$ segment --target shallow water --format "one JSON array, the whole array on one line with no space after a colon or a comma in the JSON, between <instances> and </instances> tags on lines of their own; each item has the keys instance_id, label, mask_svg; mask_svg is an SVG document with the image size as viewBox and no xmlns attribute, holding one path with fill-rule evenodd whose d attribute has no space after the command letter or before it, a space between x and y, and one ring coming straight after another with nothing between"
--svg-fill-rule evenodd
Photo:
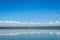
<instances>
[{"instance_id":1,"label":"shallow water","mask_svg":"<svg viewBox=\"0 0 60 40\"><path fill-rule=\"evenodd\" d=\"M51 32L55 33L56 32L60 32L60 30L43 30L31 29L0 29L0 34L3 33L3 34L8 33L18 33L16 32L21 33L28 32L26 33L35 32L39 32L43 33L47 32L47 33Z\"/></svg>"},{"instance_id":2,"label":"shallow water","mask_svg":"<svg viewBox=\"0 0 60 40\"><path fill-rule=\"evenodd\" d=\"M0 29L0 40L60 40L60 30L37 30L25 29Z\"/></svg>"},{"instance_id":3,"label":"shallow water","mask_svg":"<svg viewBox=\"0 0 60 40\"><path fill-rule=\"evenodd\" d=\"M60 35L52 34L54 35L47 34L41 33L43 34L24 34L14 35L10 36L12 35L2 35L0 36L0 40L60 40Z\"/></svg>"}]
</instances>

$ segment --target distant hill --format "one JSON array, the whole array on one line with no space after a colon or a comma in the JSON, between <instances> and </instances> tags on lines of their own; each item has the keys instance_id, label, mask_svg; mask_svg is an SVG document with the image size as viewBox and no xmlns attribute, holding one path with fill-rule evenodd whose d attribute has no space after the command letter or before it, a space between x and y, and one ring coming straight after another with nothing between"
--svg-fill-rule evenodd
<instances>
[{"instance_id":1,"label":"distant hill","mask_svg":"<svg viewBox=\"0 0 60 40\"><path fill-rule=\"evenodd\" d=\"M41 29L52 30L60 30L60 26L42 26L44 27L40 26L20 26L12 27L8 26L10 27L0 27L0 29Z\"/></svg>"}]
</instances>

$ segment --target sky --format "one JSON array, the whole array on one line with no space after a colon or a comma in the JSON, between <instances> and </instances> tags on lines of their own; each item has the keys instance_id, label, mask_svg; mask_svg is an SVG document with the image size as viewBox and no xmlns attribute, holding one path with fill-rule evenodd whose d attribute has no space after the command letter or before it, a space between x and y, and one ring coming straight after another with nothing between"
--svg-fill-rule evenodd
<instances>
[{"instance_id":1,"label":"sky","mask_svg":"<svg viewBox=\"0 0 60 40\"><path fill-rule=\"evenodd\" d=\"M13 20L23 22L47 22L51 21L55 22L56 21L60 21L60 0L0 0L0 21L8 21Z\"/></svg>"}]
</instances>

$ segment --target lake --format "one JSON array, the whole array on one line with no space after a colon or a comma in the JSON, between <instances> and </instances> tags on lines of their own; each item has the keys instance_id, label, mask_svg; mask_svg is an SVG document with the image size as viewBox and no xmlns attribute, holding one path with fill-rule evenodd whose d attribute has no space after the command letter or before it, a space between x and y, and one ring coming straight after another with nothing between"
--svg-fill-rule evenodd
<instances>
[{"instance_id":1,"label":"lake","mask_svg":"<svg viewBox=\"0 0 60 40\"><path fill-rule=\"evenodd\" d=\"M46 30L34 29L0 29L0 40L60 40L60 30Z\"/></svg>"}]
</instances>

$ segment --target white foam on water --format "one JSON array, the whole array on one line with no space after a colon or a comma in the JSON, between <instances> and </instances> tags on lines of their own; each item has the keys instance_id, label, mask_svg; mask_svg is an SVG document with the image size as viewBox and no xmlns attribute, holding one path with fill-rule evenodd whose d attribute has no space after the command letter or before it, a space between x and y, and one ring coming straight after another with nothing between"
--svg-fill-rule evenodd
<instances>
[{"instance_id":1,"label":"white foam on water","mask_svg":"<svg viewBox=\"0 0 60 40\"><path fill-rule=\"evenodd\" d=\"M58 32L56 32L56 35L59 35L60 33Z\"/></svg>"},{"instance_id":2,"label":"white foam on water","mask_svg":"<svg viewBox=\"0 0 60 40\"><path fill-rule=\"evenodd\" d=\"M60 33L60 32L54 32L56 33L52 32L18 32L14 33L6 33L4 34L0 33L0 36L5 35L9 36L13 36L21 34L44 34L55 35L53 34L59 35Z\"/></svg>"},{"instance_id":3,"label":"white foam on water","mask_svg":"<svg viewBox=\"0 0 60 40\"><path fill-rule=\"evenodd\" d=\"M51 35L54 33L52 32L48 33Z\"/></svg>"}]
</instances>

